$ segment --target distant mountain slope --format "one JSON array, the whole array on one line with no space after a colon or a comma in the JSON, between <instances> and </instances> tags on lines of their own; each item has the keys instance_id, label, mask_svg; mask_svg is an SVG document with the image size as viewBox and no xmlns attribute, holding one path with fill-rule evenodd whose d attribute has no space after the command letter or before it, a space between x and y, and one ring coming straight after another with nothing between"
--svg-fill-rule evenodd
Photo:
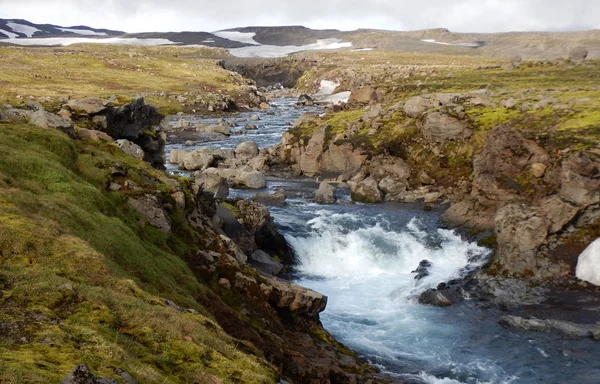
<instances>
[{"instance_id":1,"label":"distant mountain slope","mask_svg":"<svg viewBox=\"0 0 600 384\"><path fill-rule=\"evenodd\" d=\"M110 37L119 36L124 34L124 32L105 29L98 29L85 26L72 26L66 27L48 24L37 24L21 19L0 19L0 38L5 38L14 39L18 38L63 37L79 37L83 36L90 37Z\"/></svg>"}]
</instances>

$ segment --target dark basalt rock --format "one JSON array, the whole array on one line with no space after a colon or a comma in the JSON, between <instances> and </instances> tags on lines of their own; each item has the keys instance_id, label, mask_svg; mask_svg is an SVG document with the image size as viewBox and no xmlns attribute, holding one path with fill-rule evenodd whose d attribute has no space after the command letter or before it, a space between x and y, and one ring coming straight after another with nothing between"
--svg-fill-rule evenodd
<instances>
[{"instance_id":1,"label":"dark basalt rock","mask_svg":"<svg viewBox=\"0 0 600 384\"><path fill-rule=\"evenodd\" d=\"M431 262L427 260L422 260L417 268L410 273L417 273L414 278L416 280L420 280L430 274L430 270L429 270L432 266Z\"/></svg>"}]
</instances>

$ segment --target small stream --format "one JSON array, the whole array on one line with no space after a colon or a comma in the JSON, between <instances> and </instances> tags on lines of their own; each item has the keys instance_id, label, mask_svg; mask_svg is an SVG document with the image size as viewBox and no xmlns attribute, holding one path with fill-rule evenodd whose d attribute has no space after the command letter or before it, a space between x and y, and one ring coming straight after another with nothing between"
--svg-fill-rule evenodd
<instances>
[{"instance_id":1,"label":"small stream","mask_svg":"<svg viewBox=\"0 0 600 384\"><path fill-rule=\"evenodd\" d=\"M327 295L329 299L327 308L321 315L322 324L333 335L383 371L403 382L458 384L555 383L600 384L600 343L586 339L570 340L559 335L510 330L499 326L497 322L502 313L499 309L485 309L470 301L445 308L418 305L415 297L426 289L455 278L485 262L492 252L465 239L453 231L442 229L439 210L426 212L421 205L392 203L377 205L355 204L350 201L347 190L339 192L340 203L336 205L317 205L303 197L288 199L286 207L270 209L279 228L295 250L299 262L294 278L298 283ZM309 109L294 108L294 99L280 99L272 102L273 108L267 112L245 113L224 119L240 124L240 131L252 115L259 114L258 130L217 142L198 144L215 148L235 148L241 141L254 140L263 148L279 143L281 136L295 119ZM270 179L267 191L284 189L298 192L298 196L306 196L318 187L312 180L298 179L292 180ZM413 270L425 259L432 263L431 274L420 281L415 280ZM257 191L231 190L231 197L252 197ZM215 119L204 119L202 123L213 124ZM166 151L182 146L168 145Z\"/></svg>"}]
</instances>

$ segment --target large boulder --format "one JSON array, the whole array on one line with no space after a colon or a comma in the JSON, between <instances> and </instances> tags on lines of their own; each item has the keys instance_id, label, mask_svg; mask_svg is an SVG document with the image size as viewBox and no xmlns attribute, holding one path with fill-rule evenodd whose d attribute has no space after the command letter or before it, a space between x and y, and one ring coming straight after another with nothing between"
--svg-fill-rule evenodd
<instances>
[{"instance_id":1,"label":"large boulder","mask_svg":"<svg viewBox=\"0 0 600 384\"><path fill-rule=\"evenodd\" d=\"M435 106L439 106L439 101L434 98L427 97L421 96L414 96L407 100L404 105L404 113L408 116L414 118L418 118L429 109Z\"/></svg>"},{"instance_id":2,"label":"large boulder","mask_svg":"<svg viewBox=\"0 0 600 384\"><path fill-rule=\"evenodd\" d=\"M315 193L314 201L320 204L332 204L336 202L336 199L334 195L335 191L335 187L330 184L326 182L321 182L318 189Z\"/></svg>"},{"instance_id":3,"label":"large boulder","mask_svg":"<svg viewBox=\"0 0 600 384\"><path fill-rule=\"evenodd\" d=\"M350 102L354 101L360 103L365 103L376 102L378 101L378 97L377 93L375 89L369 86L358 88L352 90L351 95L349 99Z\"/></svg>"},{"instance_id":4,"label":"large boulder","mask_svg":"<svg viewBox=\"0 0 600 384\"><path fill-rule=\"evenodd\" d=\"M561 185L559 194L564 199L580 206L586 207L592 204L597 204L600 200L600 164L600 156L590 152L580 152L573 155L562 163L561 176Z\"/></svg>"},{"instance_id":5,"label":"large boulder","mask_svg":"<svg viewBox=\"0 0 600 384\"><path fill-rule=\"evenodd\" d=\"M236 158L243 160L249 160L258 155L259 153L259 148L256 142L252 141L241 142L235 149L235 154Z\"/></svg>"},{"instance_id":6,"label":"large boulder","mask_svg":"<svg viewBox=\"0 0 600 384\"><path fill-rule=\"evenodd\" d=\"M397 157L388 156L384 157L379 157L372 159L368 165L369 175L379 182L385 178L389 178L396 181L405 182L411 177L411 167L402 159Z\"/></svg>"},{"instance_id":7,"label":"large boulder","mask_svg":"<svg viewBox=\"0 0 600 384\"><path fill-rule=\"evenodd\" d=\"M499 126L487 133L485 142L480 155L473 160L474 179L472 184L478 194L483 194L487 199L495 201L505 201L518 196L523 188L516 180L519 176L531 172L533 163L547 164L549 160L548 154L538 145L532 141L524 139L520 133L506 126Z\"/></svg>"},{"instance_id":8,"label":"large boulder","mask_svg":"<svg viewBox=\"0 0 600 384\"><path fill-rule=\"evenodd\" d=\"M268 254L261 250L255 250L249 257L249 264L253 266L257 269L271 275L277 275L283 269L283 265Z\"/></svg>"},{"instance_id":9,"label":"large boulder","mask_svg":"<svg viewBox=\"0 0 600 384\"><path fill-rule=\"evenodd\" d=\"M435 142L444 142L450 140L458 140L468 138L472 135L472 130L468 128L467 123L449 115L437 111L433 111L428 113L418 122L418 126L426 139Z\"/></svg>"},{"instance_id":10,"label":"large boulder","mask_svg":"<svg viewBox=\"0 0 600 384\"><path fill-rule=\"evenodd\" d=\"M77 100L69 100L65 106L68 110L75 114L80 115L90 115L99 114L107 109L108 102L98 98L87 98L89 99Z\"/></svg>"},{"instance_id":11,"label":"large boulder","mask_svg":"<svg viewBox=\"0 0 600 384\"><path fill-rule=\"evenodd\" d=\"M497 247L493 266L501 272L512 275L535 277L543 277L547 274L545 270L548 266L538 255L538 249L546 240L551 222L540 213L538 209L521 204L508 204L497 211L495 218L495 232Z\"/></svg>"},{"instance_id":12,"label":"large boulder","mask_svg":"<svg viewBox=\"0 0 600 384\"><path fill-rule=\"evenodd\" d=\"M237 219L252 234L258 247L272 256L276 256L285 264L292 264L294 259L292 250L283 236L278 230L267 208L262 204L249 200L244 199L237 201L236 206L239 212Z\"/></svg>"},{"instance_id":13,"label":"large boulder","mask_svg":"<svg viewBox=\"0 0 600 384\"><path fill-rule=\"evenodd\" d=\"M297 314L310 317L314 317L325 309L327 302L327 297L319 293L290 282L273 277L267 279L270 286L268 300L275 308Z\"/></svg>"},{"instance_id":14,"label":"large boulder","mask_svg":"<svg viewBox=\"0 0 600 384\"><path fill-rule=\"evenodd\" d=\"M243 188L254 189L261 189L265 188L267 184L265 175L261 172L252 170L252 171L239 170L236 176L233 180L234 186Z\"/></svg>"},{"instance_id":15,"label":"large boulder","mask_svg":"<svg viewBox=\"0 0 600 384\"><path fill-rule=\"evenodd\" d=\"M211 166L214 161L214 157L209 149L201 147L183 156L183 165L186 170L194 171L197 170L204 170Z\"/></svg>"},{"instance_id":16,"label":"large boulder","mask_svg":"<svg viewBox=\"0 0 600 384\"><path fill-rule=\"evenodd\" d=\"M353 201L363 202L370 203L378 203L383 202L383 193L379 190L377 181L374 178L370 177L358 183L352 188L351 197Z\"/></svg>"},{"instance_id":17,"label":"large boulder","mask_svg":"<svg viewBox=\"0 0 600 384\"><path fill-rule=\"evenodd\" d=\"M210 125L203 128L203 131L207 133L218 133L223 135L228 136L232 133L231 132L228 126L224 124L212 124L214 125Z\"/></svg>"},{"instance_id":18,"label":"large boulder","mask_svg":"<svg viewBox=\"0 0 600 384\"><path fill-rule=\"evenodd\" d=\"M174 164L183 164L183 160L184 158L189 152L185 150L181 149L172 149L169 155L169 163Z\"/></svg>"},{"instance_id":19,"label":"large boulder","mask_svg":"<svg viewBox=\"0 0 600 384\"><path fill-rule=\"evenodd\" d=\"M45 111L42 109L36 111L29 114L29 119L31 124L35 125L41 128L49 128L58 129L64 132L70 136L75 137L74 127L74 123L71 119L62 117Z\"/></svg>"},{"instance_id":20,"label":"large boulder","mask_svg":"<svg viewBox=\"0 0 600 384\"><path fill-rule=\"evenodd\" d=\"M86 129L81 127L76 133L76 137L81 140L103 141L108 142L114 142L113 138L109 135L102 131Z\"/></svg>"},{"instance_id":21,"label":"large boulder","mask_svg":"<svg viewBox=\"0 0 600 384\"><path fill-rule=\"evenodd\" d=\"M570 50L569 55L569 59L573 60L574 61L581 61L586 59L588 55L588 49L584 47L580 46L581 47L576 47Z\"/></svg>"},{"instance_id":22,"label":"large boulder","mask_svg":"<svg viewBox=\"0 0 600 384\"><path fill-rule=\"evenodd\" d=\"M145 154L141 147L134 143L126 139L118 139L115 143L124 153L139 160L143 160Z\"/></svg>"},{"instance_id":23,"label":"large boulder","mask_svg":"<svg viewBox=\"0 0 600 384\"><path fill-rule=\"evenodd\" d=\"M254 239L254 235L247 230L238 220L235 216L233 211L229 209L226 205L218 205L216 214L222 224L221 226L224 233L246 254L250 254L258 249L258 247Z\"/></svg>"},{"instance_id":24,"label":"large boulder","mask_svg":"<svg viewBox=\"0 0 600 384\"><path fill-rule=\"evenodd\" d=\"M147 194L137 199L129 198L128 203L141 217L151 225L157 228L166 234L170 234L171 228L171 222L169 217L160 204L156 196Z\"/></svg>"}]
</instances>

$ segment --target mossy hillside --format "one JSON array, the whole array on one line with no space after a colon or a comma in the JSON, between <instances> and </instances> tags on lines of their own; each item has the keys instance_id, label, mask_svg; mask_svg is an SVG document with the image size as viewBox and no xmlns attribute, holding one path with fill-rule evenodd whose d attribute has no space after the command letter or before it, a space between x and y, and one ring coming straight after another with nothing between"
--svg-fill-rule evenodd
<instances>
[{"instance_id":1,"label":"mossy hillside","mask_svg":"<svg viewBox=\"0 0 600 384\"><path fill-rule=\"evenodd\" d=\"M234 98L242 94L244 85L242 81L217 65L218 58L225 56L226 52L218 49L174 47L143 47L109 46L94 44L54 48L0 47L0 91L3 101L18 102L17 96L36 98L51 108L55 101L67 96L74 98L97 97L107 98L114 95L127 99L142 95L164 113L171 114L182 110L181 102L177 102L176 95L190 94L199 95L208 102L220 95L229 95Z\"/></svg>"},{"instance_id":2,"label":"mossy hillside","mask_svg":"<svg viewBox=\"0 0 600 384\"><path fill-rule=\"evenodd\" d=\"M120 192L103 192L112 165L128 169L128 175L137 179L146 193L166 184L152 185L145 181L148 175L158 177L150 167L127 157L108 144L73 141L61 133L20 124L1 124L0 129L0 282L0 321L3 331L0 337L0 381L8 383L35 383L58 382L78 363L86 363L100 376L118 378L112 367L119 367L131 373L141 382L156 383L225 382L275 382L275 373L261 358L245 354L236 348L237 342L226 335L199 304L199 298L210 297L211 293L197 278L178 255L182 239L177 239L178 223L174 222L174 233L168 241L161 232L141 224L137 215L123 204L127 197ZM165 306L159 297L166 297L185 307L195 309L198 313L182 313Z\"/></svg>"}]
</instances>

